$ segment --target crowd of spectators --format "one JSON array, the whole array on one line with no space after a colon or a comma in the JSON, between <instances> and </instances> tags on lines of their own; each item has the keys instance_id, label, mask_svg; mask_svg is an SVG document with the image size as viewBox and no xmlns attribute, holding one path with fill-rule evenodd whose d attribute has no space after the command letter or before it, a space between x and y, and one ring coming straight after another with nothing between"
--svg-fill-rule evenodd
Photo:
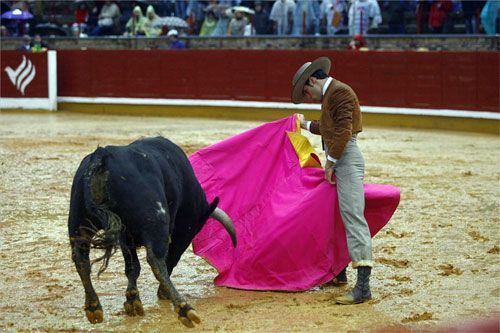
<instances>
[{"instance_id":1,"label":"crowd of spectators","mask_svg":"<svg viewBox=\"0 0 500 333\"><path fill-rule=\"evenodd\" d=\"M437 0L289 0L167 0L135 1L2 1L2 14L15 10L32 13L32 19L2 19L0 32L2 36L49 35L72 35L77 37L117 35L154 37L161 36L171 37L181 35L218 36L285 35L332 35L347 34L352 36L372 34L449 34L456 33L479 34L495 34L499 32L499 19L500 1L494 0L483 1Z\"/></svg>"}]
</instances>

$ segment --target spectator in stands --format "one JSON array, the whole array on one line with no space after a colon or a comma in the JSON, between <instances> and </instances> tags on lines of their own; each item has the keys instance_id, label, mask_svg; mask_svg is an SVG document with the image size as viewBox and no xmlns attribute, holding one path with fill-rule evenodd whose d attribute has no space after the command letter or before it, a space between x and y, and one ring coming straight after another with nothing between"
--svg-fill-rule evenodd
<instances>
[{"instance_id":1,"label":"spectator in stands","mask_svg":"<svg viewBox=\"0 0 500 333\"><path fill-rule=\"evenodd\" d=\"M451 1L452 5L452 9L443 24L443 28L442 32L445 34L451 34L455 32L455 22L459 20L459 16L461 20L463 16L461 2L457 0L453 0Z\"/></svg>"},{"instance_id":2,"label":"spectator in stands","mask_svg":"<svg viewBox=\"0 0 500 333\"><path fill-rule=\"evenodd\" d=\"M110 35L114 34L116 31L116 26L118 22L121 15L120 9L117 4L113 1L106 0L99 13L98 18L97 26L92 30L91 35L95 36Z\"/></svg>"},{"instance_id":3,"label":"spectator in stands","mask_svg":"<svg viewBox=\"0 0 500 333\"><path fill-rule=\"evenodd\" d=\"M449 16L452 11L453 7L451 0L437 0L432 3L429 16L429 26L432 33L443 33L443 28L445 24L446 20L448 20Z\"/></svg>"},{"instance_id":4,"label":"spectator in stands","mask_svg":"<svg viewBox=\"0 0 500 333\"><path fill-rule=\"evenodd\" d=\"M28 1L17 1L13 3L10 9L10 10L19 9L23 11L31 12L30 7L28 3Z\"/></svg>"},{"instance_id":5,"label":"spectator in stands","mask_svg":"<svg viewBox=\"0 0 500 333\"><path fill-rule=\"evenodd\" d=\"M382 22L383 21L381 13L381 10L377 0L367 0L372 3L373 17L370 22L370 27L368 33L369 31L369 34L371 29L375 30L375 34L376 33L379 26Z\"/></svg>"},{"instance_id":6,"label":"spectator in stands","mask_svg":"<svg viewBox=\"0 0 500 333\"><path fill-rule=\"evenodd\" d=\"M235 11L234 16L231 20L228 27L227 34L229 36L243 36L245 31L245 28L248 23L248 19L244 16L243 12L239 11Z\"/></svg>"},{"instance_id":7,"label":"spectator in stands","mask_svg":"<svg viewBox=\"0 0 500 333\"><path fill-rule=\"evenodd\" d=\"M428 33L429 31L429 25L428 25L430 9L431 7L432 1L428 0L418 0L417 2L416 13L416 32L417 34Z\"/></svg>"},{"instance_id":8,"label":"spectator in stands","mask_svg":"<svg viewBox=\"0 0 500 333\"><path fill-rule=\"evenodd\" d=\"M189 34L194 35L198 35L202 25L205 18L205 14L207 6L207 3L196 0L189 0L187 8L185 10L185 16L180 18L187 18L189 26ZM227 19L224 31L221 35L225 36L227 31L227 25L229 21L228 17ZM218 1L210 0L210 4L216 7ZM217 17L219 16L218 10L214 10ZM225 7L228 8L229 6ZM227 1L223 0L221 1Z\"/></svg>"},{"instance_id":9,"label":"spectator in stands","mask_svg":"<svg viewBox=\"0 0 500 333\"><path fill-rule=\"evenodd\" d=\"M2 23L8 30L11 36L17 37L21 37L29 33L29 22L25 20L10 19L6 20L2 19ZM31 12L30 7L27 1L15 1L10 8L10 10L18 9L24 11Z\"/></svg>"},{"instance_id":10,"label":"spectator in stands","mask_svg":"<svg viewBox=\"0 0 500 333\"><path fill-rule=\"evenodd\" d=\"M81 1L77 3L76 11L75 9L74 13L75 19L74 23L79 24L87 24L89 17L89 9L87 4L86 1Z\"/></svg>"},{"instance_id":11,"label":"spectator in stands","mask_svg":"<svg viewBox=\"0 0 500 333\"><path fill-rule=\"evenodd\" d=\"M291 34L293 26L293 17L295 10L296 6L293 0L276 0L273 5L270 15L270 19L273 23L273 33L277 35L287 35Z\"/></svg>"},{"instance_id":12,"label":"spectator in stands","mask_svg":"<svg viewBox=\"0 0 500 333\"><path fill-rule=\"evenodd\" d=\"M326 21L326 31L327 35L333 35L337 33L341 30L345 28L344 19L344 14L347 10L347 4L345 0L323 0L320 9L321 13L321 17Z\"/></svg>"},{"instance_id":13,"label":"spectator in stands","mask_svg":"<svg viewBox=\"0 0 500 333\"><path fill-rule=\"evenodd\" d=\"M406 34L405 18L405 14L407 9L407 0L393 0L391 1L384 1L382 5L383 12L387 13L388 33L391 34Z\"/></svg>"},{"instance_id":14,"label":"spectator in stands","mask_svg":"<svg viewBox=\"0 0 500 333\"><path fill-rule=\"evenodd\" d=\"M199 6L198 0L155 0L153 1L148 1L149 3L153 3L156 9L156 13L161 17L166 17L175 16L184 19L188 16L186 11L191 4L191 10L195 6Z\"/></svg>"},{"instance_id":15,"label":"spectator in stands","mask_svg":"<svg viewBox=\"0 0 500 333\"><path fill-rule=\"evenodd\" d=\"M200 31L200 36L211 36L217 24L217 19L213 10L208 10L205 16L205 18Z\"/></svg>"},{"instance_id":16,"label":"spectator in stands","mask_svg":"<svg viewBox=\"0 0 500 333\"><path fill-rule=\"evenodd\" d=\"M297 0L294 14L293 25L293 34L298 35L319 34L320 12L320 6L319 1L315 0Z\"/></svg>"},{"instance_id":17,"label":"spectator in stands","mask_svg":"<svg viewBox=\"0 0 500 333\"><path fill-rule=\"evenodd\" d=\"M86 1L79 1L78 3L77 1L77 6L74 12L74 22L72 26L72 31L73 35L79 37L83 37L82 34L85 34L90 15L90 12Z\"/></svg>"},{"instance_id":18,"label":"spectator in stands","mask_svg":"<svg viewBox=\"0 0 500 333\"><path fill-rule=\"evenodd\" d=\"M497 0L488 0L484 6L481 12L480 16L482 25L485 31L489 35L493 35L499 33L499 18L500 2Z\"/></svg>"},{"instance_id":19,"label":"spectator in stands","mask_svg":"<svg viewBox=\"0 0 500 333\"><path fill-rule=\"evenodd\" d=\"M382 20L379 4L374 0L354 0L351 5L348 16L349 18L349 35L366 35L370 29L376 29Z\"/></svg>"},{"instance_id":20,"label":"spectator in stands","mask_svg":"<svg viewBox=\"0 0 500 333\"><path fill-rule=\"evenodd\" d=\"M160 35L162 31L162 22L161 18L157 15L153 6L149 5L146 12L146 17L144 25L144 31L146 36L149 37L156 37Z\"/></svg>"},{"instance_id":21,"label":"spectator in stands","mask_svg":"<svg viewBox=\"0 0 500 333\"><path fill-rule=\"evenodd\" d=\"M33 42L31 48L31 52L36 53L46 52L48 50L48 46L42 39L39 33L34 36Z\"/></svg>"},{"instance_id":22,"label":"spectator in stands","mask_svg":"<svg viewBox=\"0 0 500 333\"><path fill-rule=\"evenodd\" d=\"M31 52L31 38L29 35L25 35L24 37L23 35L23 40L21 45L17 48L18 51L29 52Z\"/></svg>"},{"instance_id":23,"label":"spectator in stands","mask_svg":"<svg viewBox=\"0 0 500 333\"><path fill-rule=\"evenodd\" d=\"M215 7L212 7L217 17L218 21L216 26L212 34L214 36L226 36L228 28L230 21L227 10L229 9L230 5L230 1L226 1L222 2L221 0Z\"/></svg>"},{"instance_id":24,"label":"spectator in stands","mask_svg":"<svg viewBox=\"0 0 500 333\"><path fill-rule=\"evenodd\" d=\"M187 9L189 1L182 1L176 0L175 3L175 16L185 19L187 16Z\"/></svg>"},{"instance_id":25,"label":"spectator in stands","mask_svg":"<svg viewBox=\"0 0 500 333\"><path fill-rule=\"evenodd\" d=\"M178 1L166 0L157 0L155 1L154 2L155 6L157 15L161 17L176 16L175 6L175 2L179 2Z\"/></svg>"},{"instance_id":26,"label":"spectator in stands","mask_svg":"<svg viewBox=\"0 0 500 333\"><path fill-rule=\"evenodd\" d=\"M468 34L480 34L480 14L483 7L484 7L485 1L469 0L462 0L461 2L464 19L465 27L465 32Z\"/></svg>"},{"instance_id":27,"label":"spectator in stands","mask_svg":"<svg viewBox=\"0 0 500 333\"><path fill-rule=\"evenodd\" d=\"M146 2L145 0L123 1L123 0L119 2L121 13L121 15L119 19L119 25L120 29L118 33L119 34L128 34L127 29L126 31L126 26L129 21L133 16L133 11L135 7L139 6L144 14Z\"/></svg>"},{"instance_id":28,"label":"spectator in stands","mask_svg":"<svg viewBox=\"0 0 500 333\"><path fill-rule=\"evenodd\" d=\"M135 6L132 13L132 17L129 20L126 25L126 30L125 35L130 36L144 36L145 34L145 27L146 19L143 14L140 6Z\"/></svg>"},{"instance_id":29,"label":"spectator in stands","mask_svg":"<svg viewBox=\"0 0 500 333\"><path fill-rule=\"evenodd\" d=\"M264 8L261 1L255 1L254 5L255 13L253 22L254 26L255 32L258 35L262 35L269 34L270 32L270 28L269 15L268 11Z\"/></svg>"},{"instance_id":30,"label":"spectator in stands","mask_svg":"<svg viewBox=\"0 0 500 333\"><path fill-rule=\"evenodd\" d=\"M99 5L93 5L89 2L89 17L87 23L87 30L89 33L89 35L91 35L93 31L97 26L98 18L100 12L100 8L103 6L99 7L97 6Z\"/></svg>"},{"instance_id":31,"label":"spectator in stands","mask_svg":"<svg viewBox=\"0 0 500 333\"><path fill-rule=\"evenodd\" d=\"M183 49L185 48L185 44L183 42L179 40L178 35L178 31L174 29L171 29L167 34L168 39L169 37L169 48L172 49Z\"/></svg>"}]
</instances>

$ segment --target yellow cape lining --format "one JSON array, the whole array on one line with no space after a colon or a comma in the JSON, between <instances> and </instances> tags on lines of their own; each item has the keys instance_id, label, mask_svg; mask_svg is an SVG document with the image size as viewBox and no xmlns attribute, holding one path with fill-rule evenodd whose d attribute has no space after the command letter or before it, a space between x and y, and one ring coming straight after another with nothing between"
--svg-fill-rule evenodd
<instances>
[{"instance_id":1,"label":"yellow cape lining","mask_svg":"<svg viewBox=\"0 0 500 333\"><path fill-rule=\"evenodd\" d=\"M320 162L319 155L315 150L309 141L305 136L301 134L300 122L297 116L296 119L296 130L293 132L287 130L287 134L292 145L299 159L300 166L303 168L310 167L315 167L320 168L322 167Z\"/></svg>"}]
</instances>

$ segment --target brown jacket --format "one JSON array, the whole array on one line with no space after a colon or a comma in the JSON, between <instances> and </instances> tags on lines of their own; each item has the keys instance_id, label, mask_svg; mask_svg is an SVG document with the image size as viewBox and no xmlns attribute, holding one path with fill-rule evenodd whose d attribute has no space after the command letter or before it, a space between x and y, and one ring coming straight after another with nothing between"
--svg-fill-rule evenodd
<instances>
[{"instance_id":1,"label":"brown jacket","mask_svg":"<svg viewBox=\"0 0 500 333\"><path fill-rule=\"evenodd\" d=\"M352 88L334 78L322 99L321 117L319 121L312 121L310 128L311 133L318 134L322 136L323 141L327 148L330 156L336 159L340 159L346 145L353 135L362 131L362 120L358 98Z\"/></svg>"}]
</instances>

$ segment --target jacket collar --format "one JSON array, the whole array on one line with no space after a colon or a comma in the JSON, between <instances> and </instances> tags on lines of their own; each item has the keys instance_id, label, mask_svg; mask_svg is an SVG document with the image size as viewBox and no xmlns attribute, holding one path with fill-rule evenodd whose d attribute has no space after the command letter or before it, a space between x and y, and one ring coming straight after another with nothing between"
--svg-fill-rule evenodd
<instances>
[{"instance_id":1,"label":"jacket collar","mask_svg":"<svg viewBox=\"0 0 500 333\"><path fill-rule=\"evenodd\" d=\"M325 95L327 90L331 84L333 80L333 78L332 77L328 77L323 87L322 92L322 99Z\"/></svg>"}]
</instances>

